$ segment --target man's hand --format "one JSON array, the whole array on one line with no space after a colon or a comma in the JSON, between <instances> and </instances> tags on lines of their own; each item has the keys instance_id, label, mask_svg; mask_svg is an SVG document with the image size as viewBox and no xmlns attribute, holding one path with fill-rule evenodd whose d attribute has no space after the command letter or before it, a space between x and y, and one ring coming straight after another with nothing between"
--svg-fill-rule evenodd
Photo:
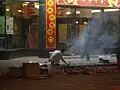
<instances>
[{"instance_id":1,"label":"man's hand","mask_svg":"<svg viewBox=\"0 0 120 90\"><path fill-rule=\"evenodd\" d=\"M66 61L66 65L69 66L69 65Z\"/></svg>"},{"instance_id":2,"label":"man's hand","mask_svg":"<svg viewBox=\"0 0 120 90\"><path fill-rule=\"evenodd\" d=\"M61 60L67 65L69 66L69 64L62 58Z\"/></svg>"}]
</instances>

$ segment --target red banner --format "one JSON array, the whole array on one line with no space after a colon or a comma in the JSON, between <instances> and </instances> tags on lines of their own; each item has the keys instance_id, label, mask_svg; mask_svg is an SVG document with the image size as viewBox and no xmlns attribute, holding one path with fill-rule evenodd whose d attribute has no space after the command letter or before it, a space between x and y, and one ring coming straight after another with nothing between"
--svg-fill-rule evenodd
<instances>
[{"instance_id":1,"label":"red banner","mask_svg":"<svg viewBox=\"0 0 120 90\"><path fill-rule=\"evenodd\" d=\"M51 49L55 49L56 47L56 0L46 0L46 48Z\"/></svg>"},{"instance_id":2,"label":"red banner","mask_svg":"<svg viewBox=\"0 0 120 90\"><path fill-rule=\"evenodd\" d=\"M99 7L120 7L120 0L57 0L57 4L60 5L71 5L82 6L86 6Z\"/></svg>"}]
</instances>

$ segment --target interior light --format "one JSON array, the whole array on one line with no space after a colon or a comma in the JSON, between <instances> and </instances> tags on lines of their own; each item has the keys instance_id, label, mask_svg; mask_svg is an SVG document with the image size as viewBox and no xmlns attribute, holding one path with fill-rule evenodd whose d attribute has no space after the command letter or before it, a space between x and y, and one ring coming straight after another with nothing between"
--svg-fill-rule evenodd
<instances>
[{"instance_id":1,"label":"interior light","mask_svg":"<svg viewBox=\"0 0 120 90\"><path fill-rule=\"evenodd\" d=\"M58 14L61 14L61 12L58 12Z\"/></svg>"},{"instance_id":2,"label":"interior light","mask_svg":"<svg viewBox=\"0 0 120 90\"><path fill-rule=\"evenodd\" d=\"M6 11L9 11L9 9L6 9Z\"/></svg>"},{"instance_id":3,"label":"interior light","mask_svg":"<svg viewBox=\"0 0 120 90\"><path fill-rule=\"evenodd\" d=\"M27 4L30 2L23 2Z\"/></svg>"},{"instance_id":4,"label":"interior light","mask_svg":"<svg viewBox=\"0 0 120 90\"><path fill-rule=\"evenodd\" d=\"M78 21L76 21L76 24L78 24Z\"/></svg>"},{"instance_id":5,"label":"interior light","mask_svg":"<svg viewBox=\"0 0 120 90\"><path fill-rule=\"evenodd\" d=\"M18 12L23 12L20 10L18 10Z\"/></svg>"},{"instance_id":6,"label":"interior light","mask_svg":"<svg viewBox=\"0 0 120 90\"><path fill-rule=\"evenodd\" d=\"M96 13L101 12L101 10L92 10L91 13Z\"/></svg>"},{"instance_id":7,"label":"interior light","mask_svg":"<svg viewBox=\"0 0 120 90\"><path fill-rule=\"evenodd\" d=\"M70 15L72 13L70 12L66 12L67 15Z\"/></svg>"},{"instance_id":8,"label":"interior light","mask_svg":"<svg viewBox=\"0 0 120 90\"><path fill-rule=\"evenodd\" d=\"M110 12L119 11L120 9L104 9L104 12ZM91 13L97 13L101 12L101 10L92 10Z\"/></svg>"},{"instance_id":9,"label":"interior light","mask_svg":"<svg viewBox=\"0 0 120 90\"><path fill-rule=\"evenodd\" d=\"M76 14L80 14L80 11L76 11Z\"/></svg>"},{"instance_id":10,"label":"interior light","mask_svg":"<svg viewBox=\"0 0 120 90\"><path fill-rule=\"evenodd\" d=\"M39 9L39 3L35 3L35 8Z\"/></svg>"},{"instance_id":11,"label":"interior light","mask_svg":"<svg viewBox=\"0 0 120 90\"><path fill-rule=\"evenodd\" d=\"M84 22L84 24L87 24L87 22Z\"/></svg>"},{"instance_id":12,"label":"interior light","mask_svg":"<svg viewBox=\"0 0 120 90\"><path fill-rule=\"evenodd\" d=\"M25 3L21 5L26 6L29 4Z\"/></svg>"},{"instance_id":13,"label":"interior light","mask_svg":"<svg viewBox=\"0 0 120 90\"><path fill-rule=\"evenodd\" d=\"M119 11L119 9L104 9L105 12L110 12Z\"/></svg>"}]
</instances>

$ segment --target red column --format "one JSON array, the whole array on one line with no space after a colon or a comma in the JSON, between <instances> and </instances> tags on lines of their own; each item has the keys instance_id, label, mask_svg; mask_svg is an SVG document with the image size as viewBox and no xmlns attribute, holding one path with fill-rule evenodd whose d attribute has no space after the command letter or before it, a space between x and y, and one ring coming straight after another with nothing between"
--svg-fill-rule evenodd
<instances>
[{"instance_id":1,"label":"red column","mask_svg":"<svg viewBox=\"0 0 120 90\"><path fill-rule=\"evenodd\" d=\"M56 49L56 0L46 0L46 48L49 49Z\"/></svg>"}]
</instances>

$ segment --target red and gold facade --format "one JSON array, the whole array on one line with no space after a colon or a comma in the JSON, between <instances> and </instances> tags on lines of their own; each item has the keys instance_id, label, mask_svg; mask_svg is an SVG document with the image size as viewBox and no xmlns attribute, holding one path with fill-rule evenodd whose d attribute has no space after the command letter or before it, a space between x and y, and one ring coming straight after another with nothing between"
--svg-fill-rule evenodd
<instances>
[{"instance_id":1,"label":"red and gold facade","mask_svg":"<svg viewBox=\"0 0 120 90\"><path fill-rule=\"evenodd\" d=\"M73 5L78 6L93 7L114 7L119 8L120 6L120 0L46 0L46 48L51 49L55 49L56 47L56 5Z\"/></svg>"},{"instance_id":2,"label":"red and gold facade","mask_svg":"<svg viewBox=\"0 0 120 90\"><path fill-rule=\"evenodd\" d=\"M46 48L51 49L55 49L56 47L56 0L46 0Z\"/></svg>"}]
</instances>

